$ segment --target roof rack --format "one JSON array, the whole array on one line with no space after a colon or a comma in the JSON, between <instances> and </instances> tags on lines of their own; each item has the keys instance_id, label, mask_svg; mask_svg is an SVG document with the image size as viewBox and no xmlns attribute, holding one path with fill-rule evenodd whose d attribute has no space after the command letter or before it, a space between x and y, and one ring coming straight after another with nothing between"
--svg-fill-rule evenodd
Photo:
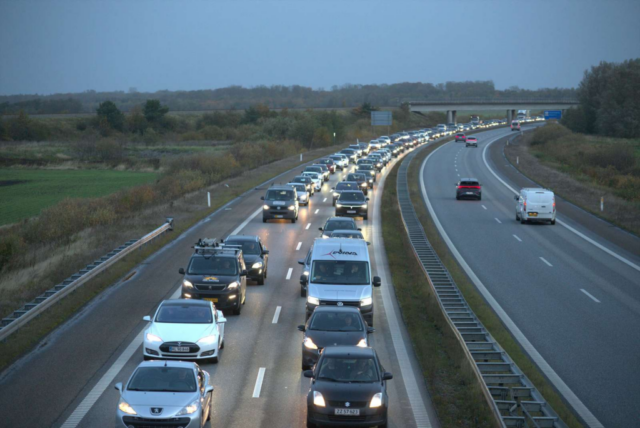
<instances>
[{"instance_id":1,"label":"roof rack","mask_svg":"<svg viewBox=\"0 0 640 428\"><path fill-rule=\"evenodd\" d=\"M242 246L233 245L229 245L225 244L223 240L218 241L217 239L213 238L200 238L196 244L191 248L194 248L197 254L236 254L242 250Z\"/></svg>"}]
</instances>

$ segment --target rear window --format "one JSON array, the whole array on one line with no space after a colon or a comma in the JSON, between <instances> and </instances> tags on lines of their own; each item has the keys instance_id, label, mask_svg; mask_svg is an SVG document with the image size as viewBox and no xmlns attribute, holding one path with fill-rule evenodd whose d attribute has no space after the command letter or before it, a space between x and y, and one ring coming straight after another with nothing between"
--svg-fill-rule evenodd
<instances>
[{"instance_id":1,"label":"rear window","mask_svg":"<svg viewBox=\"0 0 640 428\"><path fill-rule=\"evenodd\" d=\"M358 186L355 183L341 182L337 184L336 189L337 190L358 190Z\"/></svg>"},{"instance_id":2,"label":"rear window","mask_svg":"<svg viewBox=\"0 0 640 428\"><path fill-rule=\"evenodd\" d=\"M480 184L476 181L461 181L460 184L463 185L470 186L468 185L477 186Z\"/></svg>"},{"instance_id":3,"label":"rear window","mask_svg":"<svg viewBox=\"0 0 640 428\"><path fill-rule=\"evenodd\" d=\"M226 245L239 246L241 247L244 254L255 255L260 255L262 251L261 250L260 246L257 242L253 241L231 241L227 240L225 243ZM304 187L304 185L301 186Z\"/></svg>"},{"instance_id":4,"label":"rear window","mask_svg":"<svg viewBox=\"0 0 640 428\"><path fill-rule=\"evenodd\" d=\"M362 202L366 199L365 198L362 192L345 192L340 194L339 201L343 202L348 201L353 201Z\"/></svg>"},{"instance_id":5,"label":"rear window","mask_svg":"<svg viewBox=\"0 0 640 428\"><path fill-rule=\"evenodd\" d=\"M529 193L527 198L529 202L538 203L551 202L552 200L552 195L548 193L539 192L535 192L533 193Z\"/></svg>"}]
</instances>

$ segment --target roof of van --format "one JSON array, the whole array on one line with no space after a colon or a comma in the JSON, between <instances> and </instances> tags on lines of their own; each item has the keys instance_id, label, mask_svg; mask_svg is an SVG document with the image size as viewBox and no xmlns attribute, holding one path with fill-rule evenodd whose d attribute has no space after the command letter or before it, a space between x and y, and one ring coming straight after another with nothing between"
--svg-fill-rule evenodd
<instances>
[{"instance_id":1,"label":"roof of van","mask_svg":"<svg viewBox=\"0 0 640 428\"><path fill-rule=\"evenodd\" d=\"M523 192L527 192L546 193L552 193L553 195L553 191L543 188L522 188L521 191Z\"/></svg>"},{"instance_id":2,"label":"roof of van","mask_svg":"<svg viewBox=\"0 0 640 428\"><path fill-rule=\"evenodd\" d=\"M313 248L312 259L319 260L368 260L369 258L367 244L364 240L336 238L317 238L314 243Z\"/></svg>"}]
</instances>

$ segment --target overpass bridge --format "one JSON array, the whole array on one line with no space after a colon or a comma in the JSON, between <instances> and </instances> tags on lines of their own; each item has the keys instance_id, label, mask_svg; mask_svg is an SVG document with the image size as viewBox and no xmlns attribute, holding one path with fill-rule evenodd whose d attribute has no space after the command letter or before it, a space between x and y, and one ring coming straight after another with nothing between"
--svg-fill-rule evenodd
<instances>
[{"instance_id":1,"label":"overpass bridge","mask_svg":"<svg viewBox=\"0 0 640 428\"><path fill-rule=\"evenodd\" d=\"M579 103L577 99L500 99L471 98L467 99L409 101L410 111L418 113L437 111L447 111L447 123L456 123L457 111L494 110L501 110L506 111L506 116L509 122L515 117L518 110L560 110L564 111L569 108L577 106Z\"/></svg>"}]
</instances>

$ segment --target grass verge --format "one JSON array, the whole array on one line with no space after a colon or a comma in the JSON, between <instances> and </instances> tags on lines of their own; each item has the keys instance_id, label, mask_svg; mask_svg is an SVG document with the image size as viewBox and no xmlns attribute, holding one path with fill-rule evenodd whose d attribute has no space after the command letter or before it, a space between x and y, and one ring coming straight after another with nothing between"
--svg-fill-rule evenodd
<instances>
[{"instance_id":1,"label":"grass verge","mask_svg":"<svg viewBox=\"0 0 640 428\"><path fill-rule=\"evenodd\" d=\"M228 181L229 187L216 186L216 191L211 193L211 208L202 205L198 207L192 204L186 204L191 208L175 223L174 230L151 242L139 250L129 254L92 280L75 290L0 343L0 372L38 345L50 333L108 287L121 281L132 269L154 253L175 239L199 221L239 195L276 176L310 160L336 151L336 146L305 153L303 162L299 162L299 155L254 170ZM196 195L200 199L205 200L200 195L209 189L204 189Z\"/></svg>"},{"instance_id":2,"label":"grass verge","mask_svg":"<svg viewBox=\"0 0 640 428\"><path fill-rule=\"evenodd\" d=\"M426 278L411 249L411 245L406 233L397 233L404 229L397 200L396 185L398 164L388 174L382 198L382 231L391 274L397 299L406 325L442 427L493 427L497 425L462 347L450 327Z\"/></svg>"},{"instance_id":3,"label":"grass verge","mask_svg":"<svg viewBox=\"0 0 640 428\"><path fill-rule=\"evenodd\" d=\"M494 338L531 381L549 404L569 427L583 427L574 413L505 327L461 268L440 235L423 201L419 183L419 176L421 164L427 155L445 142L435 144L424 149L414 158L408 172L408 179L410 194L416 213L422 224L429 241L448 270L471 308L479 319ZM409 244L399 249L405 253L403 259L415 261ZM395 193L395 178L391 185L385 187L385 192L393 187ZM389 230L387 234L397 233L397 228ZM476 400L482 400L481 393L478 391ZM420 270L420 278L424 277L424 273ZM394 269L403 269L401 264ZM413 282L417 276L409 277ZM433 308L440 311L436 303ZM397 200L393 199L393 204L397 205ZM408 320L407 325L411 325L412 320ZM418 313L415 317L421 316L427 317ZM398 283L394 277L394 285ZM445 317L440 312L439 317ZM385 234L385 246L387 238Z\"/></svg>"}]
</instances>

